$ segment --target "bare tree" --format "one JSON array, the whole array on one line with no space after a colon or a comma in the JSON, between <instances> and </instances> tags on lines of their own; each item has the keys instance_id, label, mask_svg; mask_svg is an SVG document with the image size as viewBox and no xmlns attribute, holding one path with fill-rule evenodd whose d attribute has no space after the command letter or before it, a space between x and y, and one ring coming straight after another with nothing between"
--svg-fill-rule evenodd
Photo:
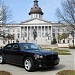
<instances>
[{"instance_id":1,"label":"bare tree","mask_svg":"<svg viewBox=\"0 0 75 75\"><path fill-rule=\"evenodd\" d=\"M59 20L59 22L61 22L63 24L67 25L68 34L70 32L73 38L73 48L74 46L74 41L75 27L75 0L64 0L63 2L62 0L61 6L62 4L62 9L61 11L58 7L56 13Z\"/></svg>"},{"instance_id":2,"label":"bare tree","mask_svg":"<svg viewBox=\"0 0 75 75\"><path fill-rule=\"evenodd\" d=\"M58 21L64 24L65 24L69 25L67 26L70 27L70 28L75 30L75 0L65 0L61 2L62 8L62 10L61 10L58 8L57 7L56 14L58 18L60 20Z\"/></svg>"},{"instance_id":3,"label":"bare tree","mask_svg":"<svg viewBox=\"0 0 75 75\"><path fill-rule=\"evenodd\" d=\"M0 0L0 20L1 24L5 24L9 21L10 21L12 16L11 11L8 6L5 5L4 2L3 2Z\"/></svg>"}]
</instances>

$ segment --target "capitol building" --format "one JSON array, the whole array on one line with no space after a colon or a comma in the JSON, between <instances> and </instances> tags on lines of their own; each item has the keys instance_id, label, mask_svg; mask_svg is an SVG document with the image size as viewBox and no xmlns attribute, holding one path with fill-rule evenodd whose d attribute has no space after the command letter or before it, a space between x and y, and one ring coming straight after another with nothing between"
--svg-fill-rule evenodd
<instances>
[{"instance_id":1,"label":"capitol building","mask_svg":"<svg viewBox=\"0 0 75 75\"><path fill-rule=\"evenodd\" d=\"M28 13L30 17L30 19L26 21L21 22L17 24L8 24L4 25L0 24L0 46L5 45L12 42L12 43L19 42L30 42L37 43L39 45L50 45L52 42L54 37L56 40L58 45L59 44L65 44L66 47L67 45L67 47L74 42L75 44L75 38L74 36L74 41L71 35L69 33L69 36L65 39L61 39L59 42L58 36L63 33L67 33L67 25L63 25L60 23L52 23L49 21L44 20L43 17L44 13L41 8L40 8L38 4L38 0L34 0L34 4L32 8L31 8L29 13Z\"/></svg>"}]
</instances>

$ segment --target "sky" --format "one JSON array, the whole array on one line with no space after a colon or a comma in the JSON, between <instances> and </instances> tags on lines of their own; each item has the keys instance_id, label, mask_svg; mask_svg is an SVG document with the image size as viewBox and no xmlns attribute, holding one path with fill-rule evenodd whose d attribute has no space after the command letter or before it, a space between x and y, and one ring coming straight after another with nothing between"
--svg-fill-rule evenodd
<instances>
[{"instance_id":1,"label":"sky","mask_svg":"<svg viewBox=\"0 0 75 75\"><path fill-rule=\"evenodd\" d=\"M30 18L28 14L31 8L31 6L32 8L34 3L32 2L35 0L2 0L5 4L5 5L9 7L9 10L13 11L11 12L12 14L12 21L18 23L22 21L29 20ZM41 7L42 10L44 14L43 17L43 19L49 21L53 22L57 22L56 10L59 6L60 9L61 5L61 0L38 0L39 2L38 1L39 7Z\"/></svg>"}]
</instances>

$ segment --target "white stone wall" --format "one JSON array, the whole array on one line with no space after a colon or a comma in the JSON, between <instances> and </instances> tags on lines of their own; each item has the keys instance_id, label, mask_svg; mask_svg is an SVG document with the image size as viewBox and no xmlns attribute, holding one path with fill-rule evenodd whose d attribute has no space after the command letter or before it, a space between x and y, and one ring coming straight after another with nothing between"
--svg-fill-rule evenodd
<instances>
[{"instance_id":1,"label":"white stone wall","mask_svg":"<svg viewBox=\"0 0 75 75\"><path fill-rule=\"evenodd\" d=\"M5 44L7 44L9 40L10 44L12 42L16 42L18 40L20 42L34 42L40 45L47 45L51 44L52 41L54 37L53 36L53 32L55 34L55 38L56 38L58 44L58 33L61 34L65 32L66 34L67 32L67 31L66 27L58 24L52 24L48 22L42 20L36 19L32 20L31 20L24 22L26 23L21 24L17 25L19 24L15 25L17 24L13 25L0 26L0 31L5 32L5 35L10 34L12 34L13 35L14 33L14 40L12 40L8 39L10 40L6 39L4 40L0 38L1 42L0 40L1 44L4 44L3 40L4 42L5 40ZM72 42L73 39L71 35L69 37L65 39L65 45L66 44L68 45L73 43ZM37 33L37 37L35 41L34 41L33 37L33 33L34 29L35 29ZM62 39L60 43L60 44L64 44L63 41L64 39ZM75 44L75 39L74 42ZM68 42L69 39L69 43Z\"/></svg>"}]
</instances>

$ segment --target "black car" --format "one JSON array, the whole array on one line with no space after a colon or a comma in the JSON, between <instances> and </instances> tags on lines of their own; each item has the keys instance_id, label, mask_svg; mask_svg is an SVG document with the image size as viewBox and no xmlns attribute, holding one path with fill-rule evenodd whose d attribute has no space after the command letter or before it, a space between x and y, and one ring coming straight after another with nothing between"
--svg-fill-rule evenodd
<instances>
[{"instance_id":1,"label":"black car","mask_svg":"<svg viewBox=\"0 0 75 75\"><path fill-rule=\"evenodd\" d=\"M51 51L44 50L40 48L35 44L31 43L12 43L7 45L2 49L0 49L0 64L4 63L4 62L18 65L23 66L24 66L27 71L32 71L36 69L34 68L43 67L54 67L54 66L59 64L59 60L60 60L58 56L58 53L54 52L49 52Z\"/></svg>"}]
</instances>

